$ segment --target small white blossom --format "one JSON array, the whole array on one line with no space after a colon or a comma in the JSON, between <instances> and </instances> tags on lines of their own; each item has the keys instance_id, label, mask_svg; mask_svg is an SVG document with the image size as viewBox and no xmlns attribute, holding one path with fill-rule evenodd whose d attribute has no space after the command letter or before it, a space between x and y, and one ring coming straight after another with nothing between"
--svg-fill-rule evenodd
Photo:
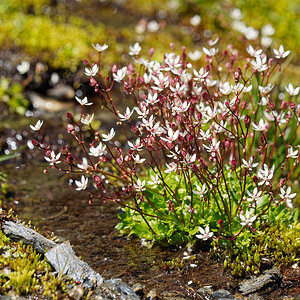
<instances>
[{"instance_id":1,"label":"small white blossom","mask_svg":"<svg viewBox=\"0 0 300 300\"><path fill-rule=\"evenodd\" d=\"M81 99L76 96L75 95L75 99L80 103L80 105L84 106L85 105L91 105L94 103L89 103L87 99L87 97L83 97L85 98L81 100Z\"/></svg>"},{"instance_id":2,"label":"small white blossom","mask_svg":"<svg viewBox=\"0 0 300 300\"><path fill-rule=\"evenodd\" d=\"M44 157L46 161L47 159L47 161L51 163L50 164L52 167L55 163L56 164L60 163L59 159L61 155L61 153L59 153L56 155L54 151L51 151L51 153L50 157L46 157L46 156Z\"/></svg>"},{"instance_id":3,"label":"small white blossom","mask_svg":"<svg viewBox=\"0 0 300 300\"><path fill-rule=\"evenodd\" d=\"M212 48L208 50L207 48L203 47L203 49L202 47L203 51L206 55L211 57L216 55L218 53L219 49Z\"/></svg>"},{"instance_id":4,"label":"small white blossom","mask_svg":"<svg viewBox=\"0 0 300 300\"><path fill-rule=\"evenodd\" d=\"M193 51L195 52L188 52L188 56L191 60L196 61L200 59L202 55L202 52L198 50Z\"/></svg>"},{"instance_id":5,"label":"small white blossom","mask_svg":"<svg viewBox=\"0 0 300 300\"><path fill-rule=\"evenodd\" d=\"M204 240L204 241L210 239L208 238L212 238L213 234L213 232L210 232L209 226L208 224L205 228L204 230L201 226L199 226L199 230L200 234L196 235L197 238Z\"/></svg>"},{"instance_id":6,"label":"small white blossom","mask_svg":"<svg viewBox=\"0 0 300 300\"><path fill-rule=\"evenodd\" d=\"M138 191L140 192L146 190L145 185L145 180L142 181L139 179L138 178L137 183L134 183L134 186L137 192Z\"/></svg>"},{"instance_id":7,"label":"small white blossom","mask_svg":"<svg viewBox=\"0 0 300 300\"><path fill-rule=\"evenodd\" d=\"M84 72L86 76L91 77L95 76L95 74L96 76L99 70L99 68L97 64L95 64L91 69L87 68L85 68L85 72Z\"/></svg>"},{"instance_id":8,"label":"small white blossom","mask_svg":"<svg viewBox=\"0 0 300 300\"><path fill-rule=\"evenodd\" d=\"M194 16L190 18L190 22L192 26L197 26L199 25L201 21L201 17L198 15L194 15Z\"/></svg>"},{"instance_id":9,"label":"small white blossom","mask_svg":"<svg viewBox=\"0 0 300 300\"><path fill-rule=\"evenodd\" d=\"M294 96L298 95L300 87L297 87L293 88L293 86L290 82L288 86L289 87L285 87L286 90L290 96Z\"/></svg>"},{"instance_id":10,"label":"small white blossom","mask_svg":"<svg viewBox=\"0 0 300 300\"><path fill-rule=\"evenodd\" d=\"M273 28L271 24L266 24L268 25L263 26L261 30L262 35L265 36L271 36L275 33L275 29Z\"/></svg>"},{"instance_id":11,"label":"small white blossom","mask_svg":"<svg viewBox=\"0 0 300 300\"><path fill-rule=\"evenodd\" d=\"M22 75L28 72L30 68L30 63L26 61L22 61L21 64L17 65L17 67L16 67L19 73Z\"/></svg>"},{"instance_id":12,"label":"small white blossom","mask_svg":"<svg viewBox=\"0 0 300 300\"><path fill-rule=\"evenodd\" d=\"M295 193L291 194L291 187L289 187L285 190L284 188L280 188L280 193L279 195L282 200L286 201L286 205L292 209L293 207L292 200L297 194Z\"/></svg>"},{"instance_id":13,"label":"small white blossom","mask_svg":"<svg viewBox=\"0 0 300 300\"><path fill-rule=\"evenodd\" d=\"M135 46L129 46L129 51L130 49L129 55L133 56L134 55L138 55L141 50L141 47L137 41L134 45Z\"/></svg>"},{"instance_id":14,"label":"small white blossom","mask_svg":"<svg viewBox=\"0 0 300 300\"><path fill-rule=\"evenodd\" d=\"M263 191L258 191L258 189L256 186L253 191L253 193L249 192L249 190L247 190L247 194L248 194L247 200L253 202L257 201L261 198L262 192Z\"/></svg>"},{"instance_id":15,"label":"small white blossom","mask_svg":"<svg viewBox=\"0 0 300 300\"><path fill-rule=\"evenodd\" d=\"M253 170L251 169L254 168L258 166L258 163L253 163L253 157L250 157L249 161L248 162L244 159L242 159L243 164L244 168L249 170L249 171Z\"/></svg>"},{"instance_id":16,"label":"small white blossom","mask_svg":"<svg viewBox=\"0 0 300 300\"><path fill-rule=\"evenodd\" d=\"M147 160L144 158L142 158L144 159L140 158L139 154L135 155L137 156L133 156L135 162L140 164L144 162L145 161Z\"/></svg>"},{"instance_id":17,"label":"small white blossom","mask_svg":"<svg viewBox=\"0 0 300 300\"><path fill-rule=\"evenodd\" d=\"M101 52L107 49L109 47L107 46L109 45L105 44L101 46L97 43L96 45L92 44L93 47L96 51Z\"/></svg>"},{"instance_id":18,"label":"small white blossom","mask_svg":"<svg viewBox=\"0 0 300 300\"><path fill-rule=\"evenodd\" d=\"M254 221L256 220L256 216L250 217L250 211L246 211L245 215L241 214L240 213L240 218L242 222L239 223L243 226L249 226L247 225L251 226Z\"/></svg>"},{"instance_id":19,"label":"small white blossom","mask_svg":"<svg viewBox=\"0 0 300 300\"><path fill-rule=\"evenodd\" d=\"M177 167L177 164L174 162L172 162L169 164L166 163L166 165L167 169L163 172L167 173L171 173L175 171L176 171Z\"/></svg>"},{"instance_id":20,"label":"small white blossom","mask_svg":"<svg viewBox=\"0 0 300 300\"><path fill-rule=\"evenodd\" d=\"M298 150L293 151L293 147L289 147L288 152L287 158L292 158L297 159L298 157Z\"/></svg>"},{"instance_id":21,"label":"small white blossom","mask_svg":"<svg viewBox=\"0 0 300 300\"><path fill-rule=\"evenodd\" d=\"M41 130L40 129L43 124L43 121L38 120L36 124L37 125L32 126L34 125L30 125L30 128L35 131Z\"/></svg>"},{"instance_id":22,"label":"small white blossom","mask_svg":"<svg viewBox=\"0 0 300 300\"><path fill-rule=\"evenodd\" d=\"M249 54L254 57L259 56L262 54L262 49L255 50L250 44L246 49Z\"/></svg>"},{"instance_id":23,"label":"small white blossom","mask_svg":"<svg viewBox=\"0 0 300 300\"><path fill-rule=\"evenodd\" d=\"M75 180L75 183L77 186L76 190L82 190L86 189L88 182L88 178L85 178L82 174L81 179L81 181Z\"/></svg>"},{"instance_id":24,"label":"small white blossom","mask_svg":"<svg viewBox=\"0 0 300 300\"><path fill-rule=\"evenodd\" d=\"M211 48L213 46L219 41L219 37L218 37L214 40L209 40L208 43Z\"/></svg>"},{"instance_id":25,"label":"small white blossom","mask_svg":"<svg viewBox=\"0 0 300 300\"><path fill-rule=\"evenodd\" d=\"M127 107L125 112L124 115L120 113L118 113L118 117L119 116L121 121L129 120L131 116L134 111L133 109L131 112L129 107Z\"/></svg>"},{"instance_id":26,"label":"small white blossom","mask_svg":"<svg viewBox=\"0 0 300 300\"><path fill-rule=\"evenodd\" d=\"M264 184L269 185L271 180L272 179L274 174L275 167L274 164L270 170L266 164L265 163L263 169L259 169L258 172L257 176L260 180L260 182L258 184L259 186Z\"/></svg>"},{"instance_id":27,"label":"small white blossom","mask_svg":"<svg viewBox=\"0 0 300 300\"><path fill-rule=\"evenodd\" d=\"M268 67L266 63L267 59L267 56L264 56L262 59L260 56L256 56L255 59L257 60L253 60L251 61L252 67L253 69L259 72L260 72L264 71L268 69Z\"/></svg>"},{"instance_id":28,"label":"small white blossom","mask_svg":"<svg viewBox=\"0 0 300 300\"><path fill-rule=\"evenodd\" d=\"M114 72L113 77L116 82L121 82L124 78L126 74L127 69L128 68L124 67L121 69L117 70L117 71L116 75Z\"/></svg>"},{"instance_id":29,"label":"small white blossom","mask_svg":"<svg viewBox=\"0 0 300 300\"><path fill-rule=\"evenodd\" d=\"M82 115L81 119L81 123L86 124L84 125L89 125L92 121L94 117L94 112L92 115L86 114L87 115Z\"/></svg>"},{"instance_id":30,"label":"small white blossom","mask_svg":"<svg viewBox=\"0 0 300 300\"><path fill-rule=\"evenodd\" d=\"M229 95L231 92L231 87L229 83L230 82L225 82L222 87L222 88L219 89L222 94L225 95Z\"/></svg>"},{"instance_id":31,"label":"small white blossom","mask_svg":"<svg viewBox=\"0 0 300 300\"><path fill-rule=\"evenodd\" d=\"M136 138L138 139L134 142L136 143L134 145L133 143L129 141L127 142L131 150L141 151L143 149L143 145L141 143L140 138Z\"/></svg>"},{"instance_id":32,"label":"small white blossom","mask_svg":"<svg viewBox=\"0 0 300 300\"><path fill-rule=\"evenodd\" d=\"M158 187L156 186L160 184L160 180L158 175L156 173L155 176L153 175L150 176L152 180L153 181L148 181L148 184L152 185L154 189L155 188Z\"/></svg>"},{"instance_id":33,"label":"small white blossom","mask_svg":"<svg viewBox=\"0 0 300 300\"><path fill-rule=\"evenodd\" d=\"M256 131L264 131L266 127L266 124L263 119L260 119L259 124L257 125L254 123L252 123L252 128Z\"/></svg>"},{"instance_id":34,"label":"small white blossom","mask_svg":"<svg viewBox=\"0 0 300 300\"><path fill-rule=\"evenodd\" d=\"M278 50L274 49L273 50L274 53L276 58L279 59L287 57L290 54L290 50L286 51L284 51L284 49L283 45L280 45Z\"/></svg>"},{"instance_id":35,"label":"small white blossom","mask_svg":"<svg viewBox=\"0 0 300 300\"><path fill-rule=\"evenodd\" d=\"M207 190L206 185L205 183L204 183L201 188L197 183L196 185L196 189L198 190L193 190L193 193L201 196L199 197L202 198L203 198L206 193L207 193L208 189Z\"/></svg>"},{"instance_id":36,"label":"small white blossom","mask_svg":"<svg viewBox=\"0 0 300 300\"><path fill-rule=\"evenodd\" d=\"M89 167L87 158L85 157L82 158L82 162L81 164L77 164L77 167L84 171L86 171L88 167Z\"/></svg>"},{"instance_id":37,"label":"small white blossom","mask_svg":"<svg viewBox=\"0 0 300 300\"><path fill-rule=\"evenodd\" d=\"M106 148L106 145L104 145L100 142L98 146L96 147L91 147L90 150L89 155L96 157L102 156L103 155Z\"/></svg>"},{"instance_id":38,"label":"small white blossom","mask_svg":"<svg viewBox=\"0 0 300 300\"><path fill-rule=\"evenodd\" d=\"M110 134L102 134L103 140L104 141L108 141L112 140L115 135L116 132L115 132L114 128L112 128L109 133Z\"/></svg>"}]
</instances>

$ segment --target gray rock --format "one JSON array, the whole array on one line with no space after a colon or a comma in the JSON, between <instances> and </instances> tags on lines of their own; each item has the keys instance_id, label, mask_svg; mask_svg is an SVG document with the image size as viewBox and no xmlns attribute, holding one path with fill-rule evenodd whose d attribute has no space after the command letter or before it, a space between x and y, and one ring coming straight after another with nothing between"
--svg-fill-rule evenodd
<instances>
[{"instance_id":1,"label":"gray rock","mask_svg":"<svg viewBox=\"0 0 300 300\"><path fill-rule=\"evenodd\" d=\"M74 90L71 86L62 84L57 84L55 87L46 91L47 96L54 98L58 100L70 100L74 98L75 94Z\"/></svg>"},{"instance_id":2,"label":"gray rock","mask_svg":"<svg viewBox=\"0 0 300 300\"><path fill-rule=\"evenodd\" d=\"M91 288L101 284L103 280L102 276L96 272L86 263L80 260L75 254L68 240L67 241L49 250L45 255L45 256L49 262L54 268L57 271L61 274L67 275L68 277L72 279L76 282L82 283L85 288Z\"/></svg>"},{"instance_id":3,"label":"gray rock","mask_svg":"<svg viewBox=\"0 0 300 300\"><path fill-rule=\"evenodd\" d=\"M132 288L131 288L125 284L119 279L112 279L104 281L97 289L96 289L94 294L91 299L98 300L109 300L113 299L128 300L139 300L139 298L135 293Z\"/></svg>"},{"instance_id":4,"label":"gray rock","mask_svg":"<svg viewBox=\"0 0 300 300\"><path fill-rule=\"evenodd\" d=\"M244 281L240 287L240 291L245 295L265 290L266 289L273 286L275 283L279 282L282 278L282 276L279 269L278 268L274 268L264 272L264 274L259 276L256 278L254 278Z\"/></svg>"},{"instance_id":5,"label":"gray rock","mask_svg":"<svg viewBox=\"0 0 300 300\"><path fill-rule=\"evenodd\" d=\"M226 299L234 299L234 296L228 291L224 289L219 289L221 290L214 291L211 295L212 298L215 299L225 300Z\"/></svg>"},{"instance_id":6,"label":"gray rock","mask_svg":"<svg viewBox=\"0 0 300 300\"><path fill-rule=\"evenodd\" d=\"M263 296L256 294L251 294L246 298L249 300L262 300L265 298Z\"/></svg>"}]
</instances>

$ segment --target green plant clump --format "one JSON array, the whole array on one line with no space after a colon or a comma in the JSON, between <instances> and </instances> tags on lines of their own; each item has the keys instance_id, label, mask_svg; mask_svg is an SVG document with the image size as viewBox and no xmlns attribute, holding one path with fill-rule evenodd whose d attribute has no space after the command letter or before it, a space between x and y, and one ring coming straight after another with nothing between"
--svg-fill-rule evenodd
<instances>
[{"instance_id":1,"label":"green plant clump","mask_svg":"<svg viewBox=\"0 0 300 300\"><path fill-rule=\"evenodd\" d=\"M10 110L17 113L21 115L24 115L26 111L29 106L29 101L24 97L23 90L22 86L18 83L14 82L15 83L10 83L9 79L5 78L1 78L0 83L0 102L4 102L5 103L9 106Z\"/></svg>"},{"instance_id":2,"label":"green plant clump","mask_svg":"<svg viewBox=\"0 0 300 300\"><path fill-rule=\"evenodd\" d=\"M26 246L21 242L13 242L0 231L0 250L1 254L0 259L0 294L7 294L10 290L20 295L42 295L51 297L52 299L56 299L68 290L67 284L72 283L67 281L64 277L56 277L51 274L52 269L48 262L30 246Z\"/></svg>"}]
</instances>

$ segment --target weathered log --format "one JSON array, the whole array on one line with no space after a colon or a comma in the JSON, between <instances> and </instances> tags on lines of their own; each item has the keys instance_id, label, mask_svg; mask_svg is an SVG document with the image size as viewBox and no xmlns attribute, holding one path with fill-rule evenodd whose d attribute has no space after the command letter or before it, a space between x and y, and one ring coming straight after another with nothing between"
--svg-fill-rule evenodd
<instances>
[{"instance_id":1,"label":"weathered log","mask_svg":"<svg viewBox=\"0 0 300 300\"><path fill-rule=\"evenodd\" d=\"M18 222L9 221L5 221L3 222L2 223L2 230L4 234L12 240L15 241L23 241L24 244L28 245L32 245L36 251L43 254L48 250L58 245L54 242L44 237L43 236L32 229Z\"/></svg>"}]
</instances>

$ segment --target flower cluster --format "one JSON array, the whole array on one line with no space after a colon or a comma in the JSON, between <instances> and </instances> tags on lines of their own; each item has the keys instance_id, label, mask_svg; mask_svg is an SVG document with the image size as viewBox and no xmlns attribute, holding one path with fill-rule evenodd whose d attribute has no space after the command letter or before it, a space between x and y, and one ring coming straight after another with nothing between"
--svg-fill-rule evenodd
<instances>
[{"instance_id":1,"label":"flower cluster","mask_svg":"<svg viewBox=\"0 0 300 300\"><path fill-rule=\"evenodd\" d=\"M291 192L290 179L299 160L299 147L294 145L300 119L300 107L294 103L299 90L290 84L285 87L286 95L279 98L275 90L285 90L280 86L274 87L270 79L279 68L282 60L290 54L281 45L278 50L274 49L275 59L267 57L263 50L247 46L248 57L244 62L239 59L239 53L232 47L222 53L217 47L218 39L202 49L205 56L206 65L197 70L187 59L184 47L181 54L165 53L163 61L151 60L152 50L148 59L139 56L142 50L138 42L129 48L129 53L133 61L123 68L113 67L111 76L103 77L100 64L93 64L85 69L85 73L90 79L90 84L105 102L105 106L115 115L116 126L107 133L95 131L91 122L94 115L90 116L81 111L79 121L69 113L69 130L83 151L76 154L71 149L65 148L58 154L49 151L50 145L37 145L49 152L45 159L54 167L63 171L82 174L80 181L75 181L78 190L88 190L91 195L116 202L142 216L142 221L156 234L151 224L155 218L177 223L179 228L189 228L198 239L234 239L245 230L250 230L267 221L268 211L281 205L292 208L292 199L297 195ZM122 85L126 97L125 108L118 109L110 92L116 82ZM82 126L88 126L94 138L92 142L84 141ZM108 45L92 45L100 54ZM86 97L82 100L76 97L81 106L90 105ZM127 140L124 144L116 133L120 130ZM32 129L40 132L42 122L38 122ZM154 201L155 196L164 199L157 205ZM171 185L169 179L175 180Z\"/></svg>"}]
</instances>

